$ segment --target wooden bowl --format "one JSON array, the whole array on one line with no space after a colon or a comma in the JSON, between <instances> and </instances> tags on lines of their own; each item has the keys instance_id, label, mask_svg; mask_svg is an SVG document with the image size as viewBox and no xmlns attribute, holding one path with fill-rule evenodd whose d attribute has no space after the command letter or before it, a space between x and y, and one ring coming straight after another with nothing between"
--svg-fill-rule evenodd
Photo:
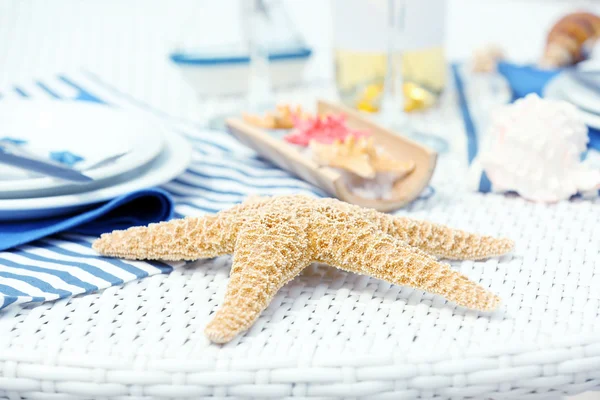
<instances>
[{"instance_id":1,"label":"wooden bowl","mask_svg":"<svg viewBox=\"0 0 600 400\"><path fill-rule=\"evenodd\" d=\"M332 196L349 203L386 212L398 209L416 199L429 183L436 164L437 154L430 149L382 127L364 116L359 112L344 106L324 101L318 101L317 111L320 115L329 114L345 114L348 126L356 129L367 130L371 132L376 144L383 147L390 157L400 160L413 160L416 168L406 177L398 181L393 188L393 194L390 199L370 199L361 197L351 192L347 187L340 173L329 167L319 165L307 156L302 154L293 146L278 137L274 136L267 131L253 126L238 118L231 118L226 121L229 132L242 142L281 168L320 188Z\"/></svg>"}]
</instances>

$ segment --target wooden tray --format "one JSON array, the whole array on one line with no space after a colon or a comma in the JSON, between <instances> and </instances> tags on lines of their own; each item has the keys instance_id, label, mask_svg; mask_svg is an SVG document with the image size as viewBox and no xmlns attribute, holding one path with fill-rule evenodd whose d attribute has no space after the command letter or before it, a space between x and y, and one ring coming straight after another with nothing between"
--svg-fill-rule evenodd
<instances>
[{"instance_id":1,"label":"wooden tray","mask_svg":"<svg viewBox=\"0 0 600 400\"><path fill-rule=\"evenodd\" d=\"M383 211L391 211L402 207L415 199L427 187L432 175L436 164L437 154L430 149L382 127L365 117L360 113L347 107L319 100L317 109L318 115L329 114L346 114L348 126L357 129L367 130L371 132L376 144L381 145L391 157L401 160L413 160L415 164L415 170L405 178L398 181L393 189L393 195L391 199L384 200L363 198L349 191L344 182L340 173L333 169L325 166L320 166L314 161L280 138L267 131L249 124L239 118L230 118L226 122L229 131L239 140L281 168L318 187L335 197L346 202Z\"/></svg>"}]
</instances>

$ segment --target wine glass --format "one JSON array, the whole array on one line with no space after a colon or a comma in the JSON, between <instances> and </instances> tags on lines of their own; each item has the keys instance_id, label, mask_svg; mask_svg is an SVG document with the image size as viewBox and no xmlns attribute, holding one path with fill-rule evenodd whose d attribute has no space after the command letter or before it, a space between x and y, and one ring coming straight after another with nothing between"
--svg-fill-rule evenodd
<instances>
[{"instance_id":1,"label":"wine glass","mask_svg":"<svg viewBox=\"0 0 600 400\"><path fill-rule=\"evenodd\" d=\"M402 57L396 53L396 42L397 32L404 32L406 9L406 0L388 0L387 52L386 63L386 74L384 78L384 84L382 97L378 119L381 124L391 130L402 132L404 136L423 144L433 149L440 154L448 150L448 144L446 140L439 136L419 131L411 124L406 112L404 111L403 84L401 65Z\"/></svg>"},{"instance_id":2,"label":"wine glass","mask_svg":"<svg viewBox=\"0 0 600 400\"><path fill-rule=\"evenodd\" d=\"M244 35L247 41L246 46L249 51L249 76L248 89L243 110L255 114L259 114L274 108L275 104L271 83L269 69L269 56L266 27L270 18L269 12L263 0L244 1L241 2L241 19ZM224 130L226 119L232 115L242 113L242 108L237 107L228 113L218 115L209 119L208 126L213 129Z\"/></svg>"},{"instance_id":3,"label":"wine glass","mask_svg":"<svg viewBox=\"0 0 600 400\"><path fill-rule=\"evenodd\" d=\"M274 99L269 72L269 52L267 44L267 34L266 30L270 16L267 8L263 0L254 0L253 9L249 10L250 18L248 18L250 23L247 31L249 54L250 52L250 74L248 92L246 100L247 109L251 112L261 112L265 110L274 108Z\"/></svg>"}]
</instances>

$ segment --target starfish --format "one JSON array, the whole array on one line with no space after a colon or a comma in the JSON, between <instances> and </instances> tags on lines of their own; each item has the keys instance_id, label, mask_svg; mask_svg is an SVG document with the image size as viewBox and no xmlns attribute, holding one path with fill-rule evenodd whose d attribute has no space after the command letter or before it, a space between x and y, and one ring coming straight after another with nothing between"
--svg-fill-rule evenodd
<instances>
[{"instance_id":1,"label":"starfish","mask_svg":"<svg viewBox=\"0 0 600 400\"><path fill-rule=\"evenodd\" d=\"M251 197L243 203L213 215L175 220L104 234L94 242L93 248L103 255L133 259L190 260L215 257L233 253L233 263L225 299L213 319L206 327L205 334L212 342L225 343L250 327L268 305L280 288L313 262L320 262L351 272L368 275L394 284L405 285L443 296L461 306L487 311L497 307L499 298L439 261L435 257L451 259L480 259L505 254L513 248L512 240L475 235L428 222L393 216L332 199L316 199L299 195L261 198Z\"/></svg>"},{"instance_id":2,"label":"starfish","mask_svg":"<svg viewBox=\"0 0 600 400\"><path fill-rule=\"evenodd\" d=\"M274 129L290 129L294 128L296 122L298 122L310 117L310 114L303 111L301 106L297 106L294 108L289 105L278 105L275 112L267 112L264 116L256 114L244 113L243 118L246 122L259 128Z\"/></svg>"},{"instance_id":3,"label":"starfish","mask_svg":"<svg viewBox=\"0 0 600 400\"><path fill-rule=\"evenodd\" d=\"M310 143L310 147L313 152L315 160L321 165L325 165L340 168L351 172L365 179L375 179L377 172L393 173L398 179L407 175L414 170L416 164L412 160L404 162L397 161L391 158L375 147L373 137L366 138L362 137L357 139L355 136L348 136L342 141L338 138L331 144L321 144L313 140Z\"/></svg>"}]
</instances>

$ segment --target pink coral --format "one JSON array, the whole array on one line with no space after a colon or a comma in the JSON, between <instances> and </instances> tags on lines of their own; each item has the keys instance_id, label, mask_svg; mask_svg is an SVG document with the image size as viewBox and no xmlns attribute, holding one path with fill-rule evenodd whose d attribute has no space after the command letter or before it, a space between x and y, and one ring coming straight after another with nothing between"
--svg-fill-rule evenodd
<instances>
[{"instance_id":1,"label":"pink coral","mask_svg":"<svg viewBox=\"0 0 600 400\"><path fill-rule=\"evenodd\" d=\"M330 144L337 140L344 141L347 137L352 136L357 138L361 137L370 136L370 132L351 129L346 124L346 117L342 114L337 115L328 115L321 117L317 116L304 119L295 119L294 123L295 127L294 131L283 138L288 142L302 146L308 146L310 142L314 140L319 143Z\"/></svg>"}]
</instances>

